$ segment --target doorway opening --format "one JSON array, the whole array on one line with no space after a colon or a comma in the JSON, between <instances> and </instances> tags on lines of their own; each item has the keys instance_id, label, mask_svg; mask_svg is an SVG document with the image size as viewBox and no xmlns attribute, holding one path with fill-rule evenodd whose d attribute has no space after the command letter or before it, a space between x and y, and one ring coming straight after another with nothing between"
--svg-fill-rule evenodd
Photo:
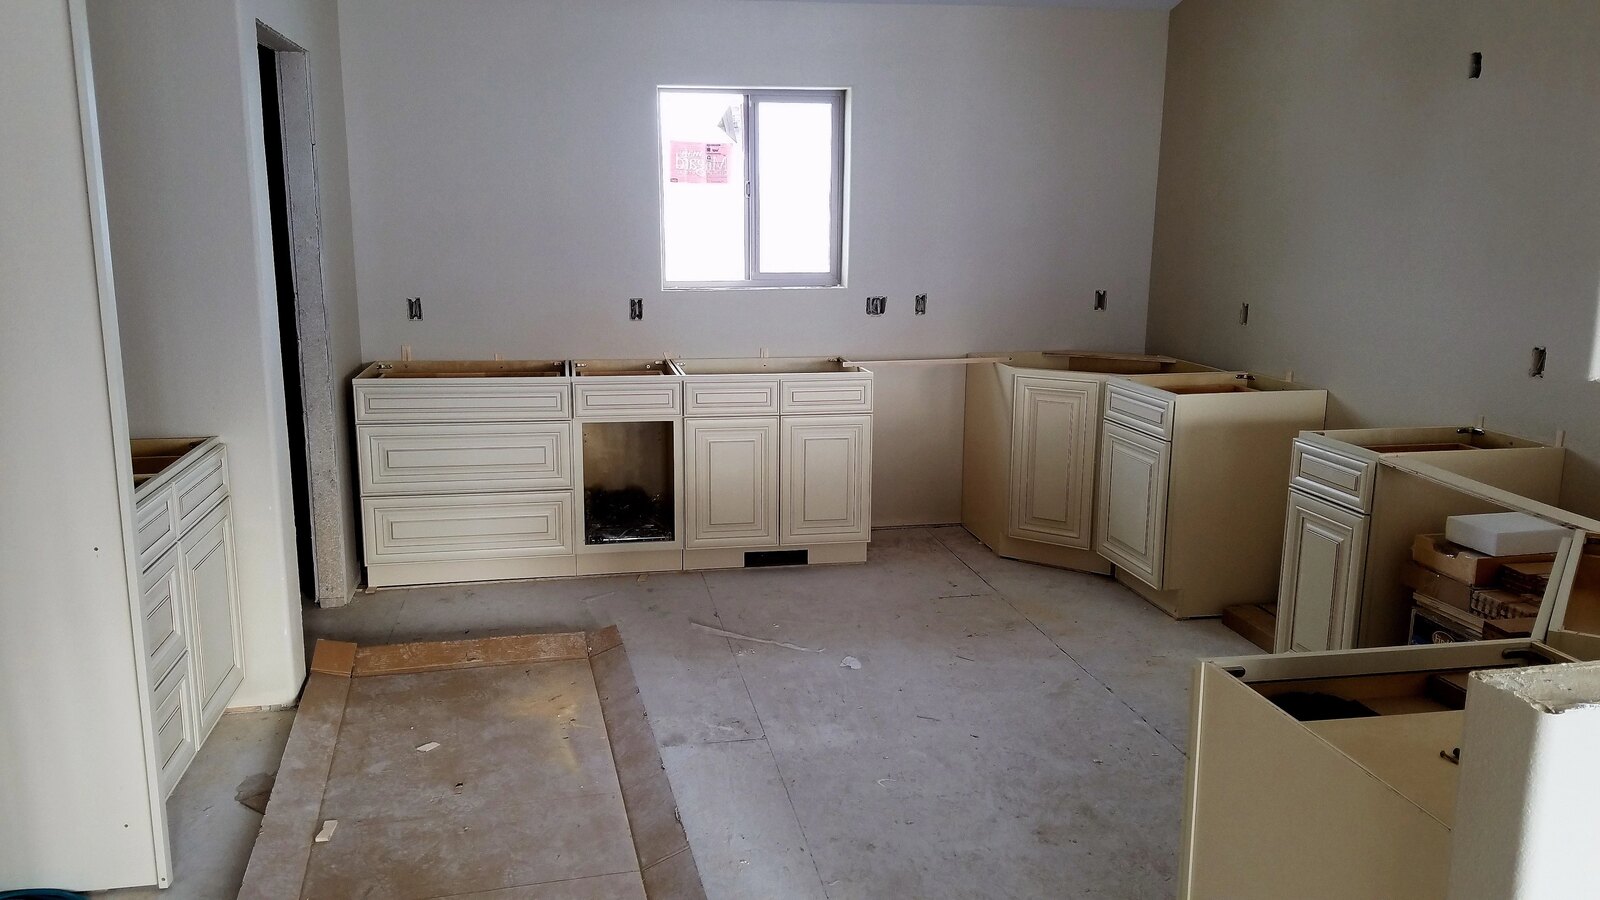
<instances>
[{"instance_id":1,"label":"doorway opening","mask_svg":"<svg viewBox=\"0 0 1600 900\"><path fill-rule=\"evenodd\" d=\"M320 208L318 202L310 63L306 50L257 21L263 147L284 394L285 432L289 453L299 591L303 601L332 607L349 602L358 577L351 548L354 517L339 460L349 457L346 431L335 411L338 379L331 362L329 324L323 280Z\"/></svg>"}]
</instances>

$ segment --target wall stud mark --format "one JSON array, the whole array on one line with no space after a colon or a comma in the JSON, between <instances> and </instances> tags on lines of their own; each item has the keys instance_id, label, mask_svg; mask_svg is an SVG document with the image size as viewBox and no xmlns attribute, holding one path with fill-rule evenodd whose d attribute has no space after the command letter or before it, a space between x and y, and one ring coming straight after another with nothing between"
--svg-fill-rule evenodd
<instances>
[{"instance_id":1,"label":"wall stud mark","mask_svg":"<svg viewBox=\"0 0 1600 900\"><path fill-rule=\"evenodd\" d=\"M883 315L886 309L886 296L869 296L866 301L866 313L870 316L879 316Z\"/></svg>"},{"instance_id":2,"label":"wall stud mark","mask_svg":"<svg viewBox=\"0 0 1600 900\"><path fill-rule=\"evenodd\" d=\"M629 298L629 319L633 321L643 320L643 298Z\"/></svg>"},{"instance_id":3,"label":"wall stud mark","mask_svg":"<svg viewBox=\"0 0 1600 900\"><path fill-rule=\"evenodd\" d=\"M407 298L408 320L419 321L423 319L421 304L421 297L415 298Z\"/></svg>"},{"instance_id":4,"label":"wall stud mark","mask_svg":"<svg viewBox=\"0 0 1600 900\"><path fill-rule=\"evenodd\" d=\"M926 315L928 295L926 293L916 294L914 300L914 315L920 316Z\"/></svg>"},{"instance_id":5,"label":"wall stud mark","mask_svg":"<svg viewBox=\"0 0 1600 900\"><path fill-rule=\"evenodd\" d=\"M1099 311L1107 310L1107 290L1096 290L1095 293L1093 309Z\"/></svg>"}]
</instances>

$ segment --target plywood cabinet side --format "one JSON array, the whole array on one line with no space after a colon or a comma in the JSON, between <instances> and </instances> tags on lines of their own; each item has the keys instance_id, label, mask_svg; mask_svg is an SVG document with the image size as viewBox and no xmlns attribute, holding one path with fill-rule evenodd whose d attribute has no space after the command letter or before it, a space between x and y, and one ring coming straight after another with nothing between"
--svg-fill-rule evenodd
<instances>
[{"instance_id":1,"label":"plywood cabinet side","mask_svg":"<svg viewBox=\"0 0 1600 900\"><path fill-rule=\"evenodd\" d=\"M1354 897L1444 898L1450 851L1450 828L1214 663L1201 662L1196 680L1187 794L1185 804L1179 896L1191 900L1347 900Z\"/></svg>"},{"instance_id":2,"label":"plywood cabinet side","mask_svg":"<svg viewBox=\"0 0 1600 900\"><path fill-rule=\"evenodd\" d=\"M1284 514L1287 504L1292 439L1300 432L1321 427L1325 417L1326 391L1298 390L1294 391L1182 396L1176 413L1166 522L1167 552L1164 588L1181 592L1175 600L1178 617L1215 615L1234 604L1272 602L1279 586Z\"/></svg>"}]
</instances>

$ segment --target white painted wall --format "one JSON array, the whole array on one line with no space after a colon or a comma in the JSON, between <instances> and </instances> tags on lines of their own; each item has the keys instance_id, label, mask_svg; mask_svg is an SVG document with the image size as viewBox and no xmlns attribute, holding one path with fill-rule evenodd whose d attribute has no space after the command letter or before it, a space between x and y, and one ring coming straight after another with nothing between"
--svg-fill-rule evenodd
<instances>
[{"instance_id":1,"label":"white painted wall","mask_svg":"<svg viewBox=\"0 0 1600 900\"><path fill-rule=\"evenodd\" d=\"M310 0L172 0L135 4L93 0L91 11L119 306L121 311L130 421L136 436L220 435L229 446L242 597L246 676L233 705L276 705L294 700L305 670L293 541L293 515L260 112L255 25L257 18L309 51L317 125L326 290L336 371L354 373L360 359L350 236L336 13L331 5Z\"/></svg>"},{"instance_id":2,"label":"white painted wall","mask_svg":"<svg viewBox=\"0 0 1600 900\"><path fill-rule=\"evenodd\" d=\"M1149 348L1225 366L1284 372L1333 392L1330 425L1464 424L1483 414L1493 428L1547 439L1566 428L1572 449L1563 502L1592 516L1600 507L1600 385L1590 381L1600 295L1600 3L1481 0L1395 3L1390 0L1186 0L1172 12L1151 298ZM1548 375L1538 380L1526 375L1532 346L1549 348ZM1468 79L1469 55L1484 53L1483 78ZM1239 305L1250 303L1250 325L1238 325Z\"/></svg>"},{"instance_id":3,"label":"white painted wall","mask_svg":"<svg viewBox=\"0 0 1600 900\"><path fill-rule=\"evenodd\" d=\"M0 890L53 885L77 889L155 883L158 843L164 852L165 833L157 833L141 715L142 670L132 633L125 531L132 524L118 498L133 490L121 401L109 385L105 326L103 322L90 210L95 200L86 172L68 7L64 0L17 0L0 4L0 201L0 396L0 656Z\"/></svg>"},{"instance_id":4,"label":"white painted wall","mask_svg":"<svg viewBox=\"0 0 1600 900\"><path fill-rule=\"evenodd\" d=\"M394 359L409 344L417 358L690 356L795 355L941 355L991 347L1140 349L1143 344L1167 18L1165 13L936 5L751 2L744 0L590 0L489 0L464 7L441 0L344 0L339 4L363 354ZM852 92L848 287L844 289L665 293L660 290L654 89L662 84L845 86ZM958 370L885 370L878 388L874 509L878 524L958 520L962 375ZM888 315L868 319L862 309L867 294L889 295ZM423 297L425 320L406 322L404 297ZM626 321L628 297L645 297L645 321ZM911 316L913 293L930 293L929 315ZM1110 311L1090 311L1095 288L1110 290Z\"/></svg>"}]
</instances>

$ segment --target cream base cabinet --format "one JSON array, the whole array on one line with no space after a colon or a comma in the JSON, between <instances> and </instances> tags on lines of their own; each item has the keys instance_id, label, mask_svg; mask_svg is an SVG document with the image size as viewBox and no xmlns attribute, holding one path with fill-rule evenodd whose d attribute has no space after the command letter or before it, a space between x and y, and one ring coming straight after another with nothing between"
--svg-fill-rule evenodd
<instances>
[{"instance_id":1,"label":"cream base cabinet","mask_svg":"<svg viewBox=\"0 0 1600 900\"><path fill-rule=\"evenodd\" d=\"M1101 384L1098 380L1019 375L1015 378L1008 534L1015 538L1080 549L1090 549L1094 513L1094 495Z\"/></svg>"},{"instance_id":2,"label":"cream base cabinet","mask_svg":"<svg viewBox=\"0 0 1600 900\"><path fill-rule=\"evenodd\" d=\"M1118 566L1131 572L1156 589L1162 588L1167 495L1170 469L1171 444L1111 422L1106 422L1104 428L1098 502L1100 553Z\"/></svg>"},{"instance_id":3,"label":"cream base cabinet","mask_svg":"<svg viewBox=\"0 0 1600 900\"><path fill-rule=\"evenodd\" d=\"M686 418L684 441L686 549L777 547L779 543L779 418L774 416L746 418Z\"/></svg>"},{"instance_id":4,"label":"cream base cabinet","mask_svg":"<svg viewBox=\"0 0 1600 900\"><path fill-rule=\"evenodd\" d=\"M839 542L865 542L870 539L871 415L783 417L782 424L781 544L798 545Z\"/></svg>"},{"instance_id":5,"label":"cream base cabinet","mask_svg":"<svg viewBox=\"0 0 1600 900\"><path fill-rule=\"evenodd\" d=\"M1284 543L1284 560L1279 595L1277 647L1297 651L1317 651L1352 647L1358 617L1368 529L1368 518L1297 491L1290 491Z\"/></svg>"}]
</instances>

